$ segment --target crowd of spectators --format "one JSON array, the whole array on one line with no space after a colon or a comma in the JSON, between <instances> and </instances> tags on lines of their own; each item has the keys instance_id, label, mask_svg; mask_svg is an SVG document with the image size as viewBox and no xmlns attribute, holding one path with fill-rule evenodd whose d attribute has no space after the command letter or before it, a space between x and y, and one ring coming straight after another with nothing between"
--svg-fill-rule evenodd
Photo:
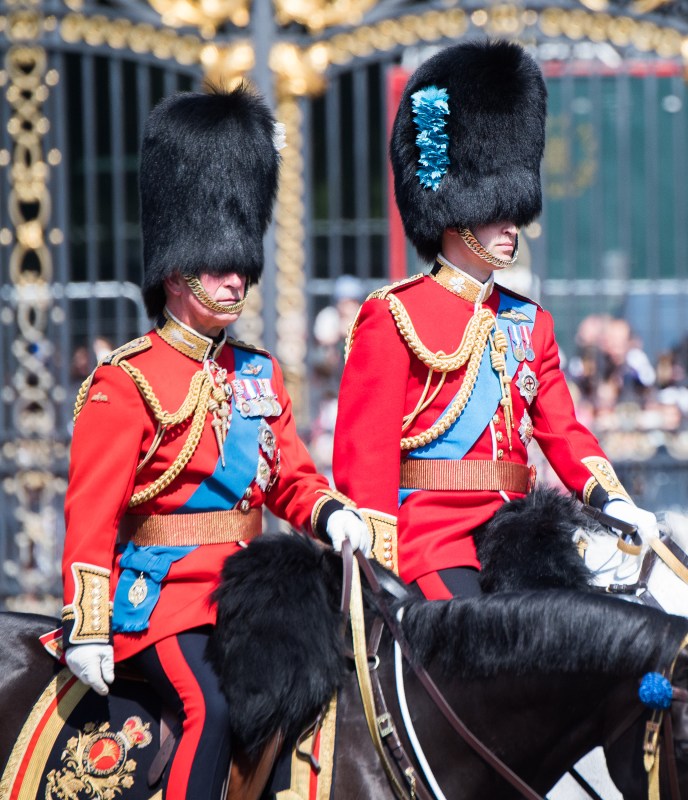
<instances>
[{"instance_id":1,"label":"crowd of spectators","mask_svg":"<svg viewBox=\"0 0 688 800\"><path fill-rule=\"evenodd\" d=\"M688 459L688 339L658 355L653 363L627 320L604 314L594 314L583 319L578 327L573 354L564 363L579 419L597 434L610 458L620 460L644 460L651 457L662 445L672 455L683 460Z\"/></svg>"}]
</instances>

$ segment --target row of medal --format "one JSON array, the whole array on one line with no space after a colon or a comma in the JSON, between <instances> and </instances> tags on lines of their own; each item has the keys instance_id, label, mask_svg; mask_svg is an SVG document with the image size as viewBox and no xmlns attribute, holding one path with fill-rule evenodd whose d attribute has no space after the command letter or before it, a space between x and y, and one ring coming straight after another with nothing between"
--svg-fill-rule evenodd
<instances>
[{"instance_id":1,"label":"row of medal","mask_svg":"<svg viewBox=\"0 0 688 800\"><path fill-rule=\"evenodd\" d=\"M239 379L231 381L232 390L234 394L236 406L243 417L268 417L279 416L282 412L282 408L278 398L273 389L269 378L262 379Z\"/></svg>"},{"instance_id":2,"label":"row of medal","mask_svg":"<svg viewBox=\"0 0 688 800\"><path fill-rule=\"evenodd\" d=\"M530 361L534 361L535 355L532 345L532 341L530 328L526 325L521 326L515 325L509 325L508 328L512 351L515 359L520 362L525 360Z\"/></svg>"}]
</instances>

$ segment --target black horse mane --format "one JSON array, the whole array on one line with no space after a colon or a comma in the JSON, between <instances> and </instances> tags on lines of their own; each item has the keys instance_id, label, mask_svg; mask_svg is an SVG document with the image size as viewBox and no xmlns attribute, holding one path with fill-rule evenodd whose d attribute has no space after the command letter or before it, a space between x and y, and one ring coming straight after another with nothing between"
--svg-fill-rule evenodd
<instances>
[{"instance_id":1,"label":"black horse mane","mask_svg":"<svg viewBox=\"0 0 688 800\"><path fill-rule=\"evenodd\" d=\"M565 590L497 594L475 599L411 603L405 608L403 628L417 658L424 664L434 663L446 674L464 678L486 678L497 674L568 673L583 671L622 676L638 674L664 666L676 655L681 640L688 630L688 624L684 619L624 601Z\"/></svg>"},{"instance_id":2,"label":"black horse mane","mask_svg":"<svg viewBox=\"0 0 688 800\"><path fill-rule=\"evenodd\" d=\"M341 559L328 548L299 535L272 534L260 537L225 562L220 588L214 593L219 618L209 652L232 709L234 741L252 755L280 728L289 745L341 685L347 667L340 630ZM478 600L429 601L413 599L402 601L405 611L402 625L417 658L458 676L487 677L504 671L513 674L594 670L616 674L634 674L666 664L688 626L685 620L619 601L567 590L486 596ZM369 610L375 603L368 590L365 599Z\"/></svg>"}]
</instances>

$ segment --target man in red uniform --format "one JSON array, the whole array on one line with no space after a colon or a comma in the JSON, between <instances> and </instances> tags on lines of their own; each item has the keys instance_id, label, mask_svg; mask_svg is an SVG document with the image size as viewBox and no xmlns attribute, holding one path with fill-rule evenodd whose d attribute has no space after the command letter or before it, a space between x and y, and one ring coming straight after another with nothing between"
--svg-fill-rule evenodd
<instances>
[{"instance_id":1,"label":"man in red uniform","mask_svg":"<svg viewBox=\"0 0 688 800\"><path fill-rule=\"evenodd\" d=\"M534 437L564 484L584 501L649 532L656 524L655 516L634 506L594 436L576 420L573 404L561 371L551 315L535 303L496 286L493 274L516 260L519 228L535 220L541 209L540 165L544 148L546 90L540 69L519 45L506 42L472 42L450 47L425 62L408 81L394 124L391 146L396 198L408 238L425 261L435 262L429 275L418 275L370 294L350 332L348 358L341 385L334 448L334 476L337 487L354 499L371 522L376 556L431 598L479 594L477 557L472 532L488 521L502 504L529 492L533 481L526 448Z\"/></svg>"},{"instance_id":2,"label":"man in red uniform","mask_svg":"<svg viewBox=\"0 0 688 800\"><path fill-rule=\"evenodd\" d=\"M262 531L262 505L303 532L315 533L339 547L345 536L357 547L367 548L367 529L346 498L333 491L314 466L298 435L279 365L267 352L229 339L224 328L239 317L249 287L261 277L264 238L276 191L279 161L273 116L261 99L242 87L230 93L182 93L164 100L151 112L144 135L139 173L144 251L144 300L156 326L149 333L111 352L78 393L66 507L63 632L67 663L75 675L103 695L113 679L114 662L131 659L178 716L177 742L164 779L163 796L169 800L218 800L228 769L230 750L227 702L205 654L216 612L210 600L225 559Z\"/></svg>"}]
</instances>

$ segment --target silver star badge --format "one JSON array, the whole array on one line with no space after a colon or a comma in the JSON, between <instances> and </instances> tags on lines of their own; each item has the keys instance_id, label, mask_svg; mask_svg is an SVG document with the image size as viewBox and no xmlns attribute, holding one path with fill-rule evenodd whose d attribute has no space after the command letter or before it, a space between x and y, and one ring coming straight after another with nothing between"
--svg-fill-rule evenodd
<instances>
[{"instance_id":1,"label":"silver star badge","mask_svg":"<svg viewBox=\"0 0 688 800\"><path fill-rule=\"evenodd\" d=\"M524 398L530 405L537 394L539 386L539 382L534 371L524 362L520 370L516 383L520 393Z\"/></svg>"},{"instance_id":2,"label":"silver star badge","mask_svg":"<svg viewBox=\"0 0 688 800\"><path fill-rule=\"evenodd\" d=\"M532 420L527 411L524 411L519 427L519 433L521 440L526 448L527 448L532 439L534 430Z\"/></svg>"}]
</instances>

